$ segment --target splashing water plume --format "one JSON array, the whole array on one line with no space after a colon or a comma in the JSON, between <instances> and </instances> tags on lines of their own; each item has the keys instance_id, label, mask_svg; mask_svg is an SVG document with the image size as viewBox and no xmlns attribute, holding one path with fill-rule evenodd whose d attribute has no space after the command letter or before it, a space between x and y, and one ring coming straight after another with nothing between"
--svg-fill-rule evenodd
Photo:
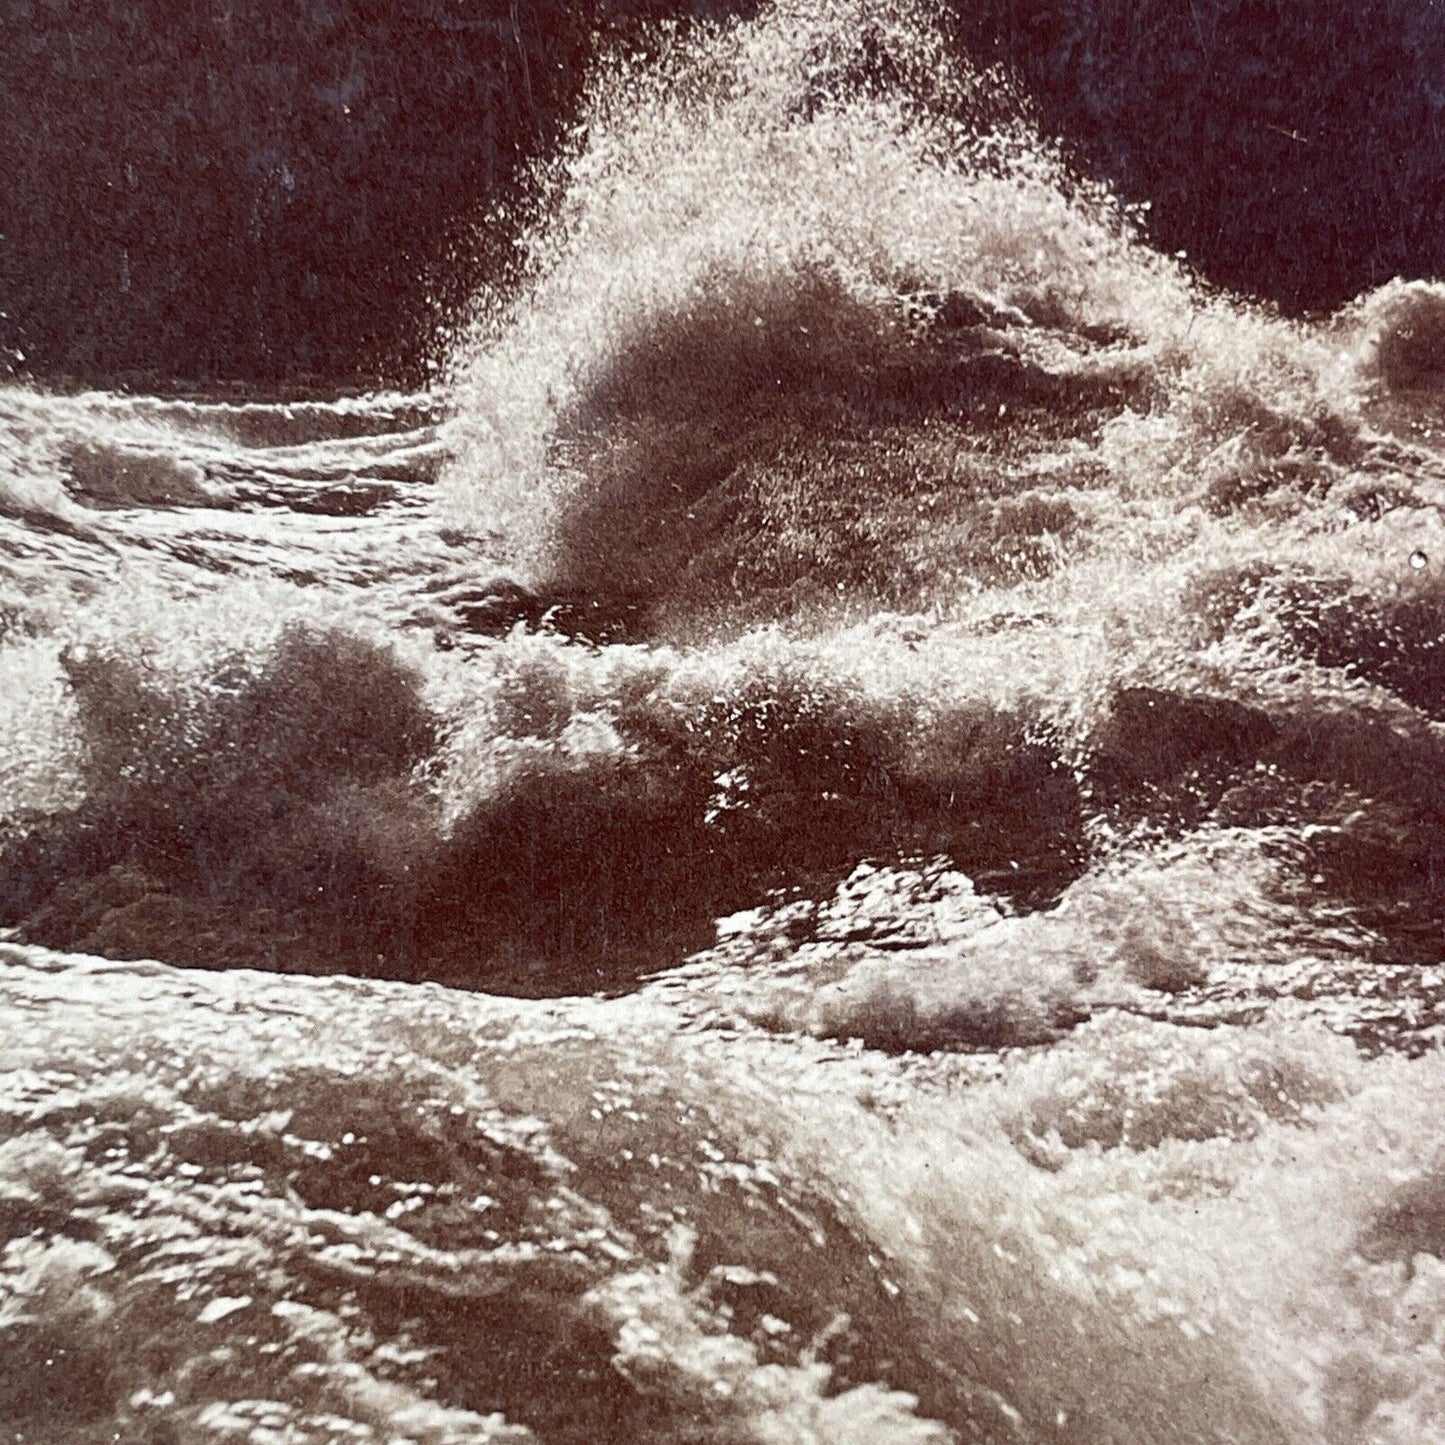
<instances>
[{"instance_id":1,"label":"splashing water plume","mask_svg":"<svg viewBox=\"0 0 1445 1445\"><path fill-rule=\"evenodd\" d=\"M1321 321L1289 322L1207 290L1035 133L1007 79L967 62L941 5L779 0L745 23L662 32L644 56L600 61L575 133L537 175L543 199L515 289L479 298L437 394L271 403L0 390L0 1352L0 1427L28 1442L799 1442L1102 1441L1398 1445L1445 1440L1445 1168L1437 1142L1445 1000L1444 285L1398 280Z\"/></svg>"}]
</instances>

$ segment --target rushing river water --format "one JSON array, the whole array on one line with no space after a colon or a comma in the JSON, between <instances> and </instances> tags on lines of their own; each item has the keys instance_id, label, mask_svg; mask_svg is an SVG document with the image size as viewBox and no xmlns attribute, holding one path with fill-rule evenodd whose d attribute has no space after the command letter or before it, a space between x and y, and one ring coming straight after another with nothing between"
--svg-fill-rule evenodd
<instances>
[{"instance_id":1,"label":"rushing river water","mask_svg":"<svg viewBox=\"0 0 1445 1445\"><path fill-rule=\"evenodd\" d=\"M7 1439L56 1445L329 1442L1393 1442L1445 1440L1445 368L1445 288L1400 281L1321 322L1289 323L1201 289L1028 135L993 86L950 61L928 7L808 0L600 76L513 297L482 303L435 394L276 403L0 390L0 1424Z\"/></svg>"}]
</instances>

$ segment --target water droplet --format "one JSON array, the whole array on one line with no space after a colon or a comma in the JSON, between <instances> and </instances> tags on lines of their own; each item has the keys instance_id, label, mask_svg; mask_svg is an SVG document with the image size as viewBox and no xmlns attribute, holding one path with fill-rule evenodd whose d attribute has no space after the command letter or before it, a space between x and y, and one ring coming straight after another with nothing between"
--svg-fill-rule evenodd
<instances>
[{"instance_id":1,"label":"water droplet","mask_svg":"<svg viewBox=\"0 0 1445 1445\"><path fill-rule=\"evenodd\" d=\"M1422 550L1415 550L1411 555L1409 559L1410 565L1414 570L1423 570L1428 564L1428 555Z\"/></svg>"}]
</instances>

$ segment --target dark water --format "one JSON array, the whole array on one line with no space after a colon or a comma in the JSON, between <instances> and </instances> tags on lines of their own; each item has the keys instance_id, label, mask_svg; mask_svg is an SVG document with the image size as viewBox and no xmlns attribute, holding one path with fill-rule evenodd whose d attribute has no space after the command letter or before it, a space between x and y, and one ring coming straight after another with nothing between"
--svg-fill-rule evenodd
<instances>
[{"instance_id":1,"label":"dark water","mask_svg":"<svg viewBox=\"0 0 1445 1445\"><path fill-rule=\"evenodd\" d=\"M1319 324L1289 324L1202 292L1002 113L987 82L949 68L925 8L816 1L602 78L517 297L483 301L437 393L276 404L0 393L0 984L6 1074L0 1086L0 1423L22 1441L1240 1441L1415 1442L1445 1438L1445 1077L1438 1046L1445 1015L1445 290L1397 282Z\"/></svg>"}]
</instances>

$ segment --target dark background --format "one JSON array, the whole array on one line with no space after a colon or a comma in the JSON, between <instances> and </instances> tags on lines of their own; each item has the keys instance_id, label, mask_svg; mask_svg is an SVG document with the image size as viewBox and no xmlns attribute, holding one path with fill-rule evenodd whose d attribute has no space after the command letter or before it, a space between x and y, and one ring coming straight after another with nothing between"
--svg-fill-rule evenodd
<instances>
[{"instance_id":1,"label":"dark background","mask_svg":"<svg viewBox=\"0 0 1445 1445\"><path fill-rule=\"evenodd\" d=\"M568 121L595 45L632 44L659 18L747 13L750 0L214 0L0 0L0 366L54 380L414 383L424 378L439 326L511 252L506 225L478 230L488 209L524 205L519 164L549 148ZM1150 200L1149 229L1160 247L1184 251L1204 277L1296 312L1328 308L1393 275L1445 274L1445 10L1439 0L957 0L960 42L985 63L1003 60L1021 80L1047 131L1064 138L1081 169L1109 180L1126 200Z\"/></svg>"}]
</instances>

